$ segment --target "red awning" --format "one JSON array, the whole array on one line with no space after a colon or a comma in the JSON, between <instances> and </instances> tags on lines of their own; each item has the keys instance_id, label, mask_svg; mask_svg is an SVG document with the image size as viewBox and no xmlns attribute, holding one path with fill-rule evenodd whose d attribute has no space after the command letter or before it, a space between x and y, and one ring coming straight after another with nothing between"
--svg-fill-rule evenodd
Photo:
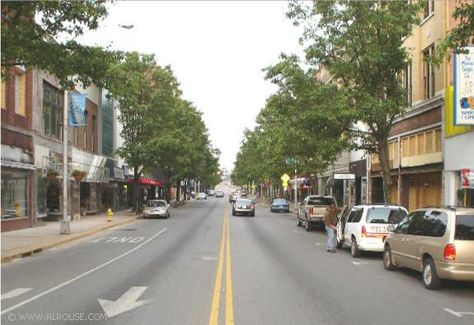
<instances>
[{"instance_id":1,"label":"red awning","mask_svg":"<svg viewBox=\"0 0 474 325\"><path fill-rule=\"evenodd\" d=\"M162 186L162 182L158 180L154 180L149 178L141 177L139 179L139 184L147 185L158 186ZM134 178L129 178L129 183L134 183Z\"/></svg>"}]
</instances>

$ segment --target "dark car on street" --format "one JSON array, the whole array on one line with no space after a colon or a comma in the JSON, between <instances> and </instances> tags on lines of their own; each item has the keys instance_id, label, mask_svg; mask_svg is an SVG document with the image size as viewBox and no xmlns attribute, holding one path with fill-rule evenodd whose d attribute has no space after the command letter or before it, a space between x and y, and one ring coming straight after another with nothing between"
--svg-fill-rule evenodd
<instances>
[{"instance_id":1,"label":"dark car on street","mask_svg":"<svg viewBox=\"0 0 474 325\"><path fill-rule=\"evenodd\" d=\"M284 212L289 213L289 202L284 198L276 198L272 201L271 205L271 209L270 207L271 212Z\"/></svg>"}]
</instances>

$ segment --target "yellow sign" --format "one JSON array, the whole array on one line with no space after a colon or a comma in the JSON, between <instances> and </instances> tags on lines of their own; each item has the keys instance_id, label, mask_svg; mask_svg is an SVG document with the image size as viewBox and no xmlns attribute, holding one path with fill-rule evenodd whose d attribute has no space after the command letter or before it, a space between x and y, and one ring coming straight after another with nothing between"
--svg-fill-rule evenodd
<instances>
[{"instance_id":1,"label":"yellow sign","mask_svg":"<svg viewBox=\"0 0 474 325\"><path fill-rule=\"evenodd\" d=\"M286 187L284 188L288 187L288 182L290 179L289 175L287 175L286 173L282 175L281 178L283 187Z\"/></svg>"}]
</instances>

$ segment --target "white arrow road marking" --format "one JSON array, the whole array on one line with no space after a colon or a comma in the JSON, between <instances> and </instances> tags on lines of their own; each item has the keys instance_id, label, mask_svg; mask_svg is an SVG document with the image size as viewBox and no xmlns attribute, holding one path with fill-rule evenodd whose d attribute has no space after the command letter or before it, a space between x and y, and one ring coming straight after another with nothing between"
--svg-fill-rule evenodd
<instances>
[{"instance_id":1,"label":"white arrow road marking","mask_svg":"<svg viewBox=\"0 0 474 325\"><path fill-rule=\"evenodd\" d=\"M1 294L1 300L8 299L10 299L21 295L33 289L31 288L17 288L13 290L3 294Z\"/></svg>"},{"instance_id":2,"label":"white arrow road marking","mask_svg":"<svg viewBox=\"0 0 474 325\"><path fill-rule=\"evenodd\" d=\"M38 299L50 293L58 290L98 270L126 256L139 249L145 245L150 242L155 238L165 232L168 228L164 228L155 234L144 242L134 247L128 251L98 266L91 269L68 280L58 285L40 293L26 300L4 310L2 310L0 314L2 315Z\"/></svg>"},{"instance_id":3,"label":"white arrow road marking","mask_svg":"<svg viewBox=\"0 0 474 325\"><path fill-rule=\"evenodd\" d=\"M107 300L103 299L97 299L108 318L112 317L127 311L131 310L147 303L152 300L147 300L137 301L138 298L146 291L148 287L131 287L128 291L123 294L118 300L114 301Z\"/></svg>"},{"instance_id":4,"label":"white arrow road marking","mask_svg":"<svg viewBox=\"0 0 474 325\"><path fill-rule=\"evenodd\" d=\"M355 265L366 265L369 263L367 262L359 262L353 261L352 263Z\"/></svg>"}]
</instances>

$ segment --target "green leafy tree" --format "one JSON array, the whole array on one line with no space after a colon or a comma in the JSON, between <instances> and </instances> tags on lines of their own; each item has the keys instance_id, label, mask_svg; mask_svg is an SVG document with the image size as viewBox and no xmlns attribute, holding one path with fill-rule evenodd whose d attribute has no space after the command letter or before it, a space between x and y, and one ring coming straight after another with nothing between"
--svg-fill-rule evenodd
<instances>
[{"instance_id":1,"label":"green leafy tree","mask_svg":"<svg viewBox=\"0 0 474 325\"><path fill-rule=\"evenodd\" d=\"M419 4L405 1L360 1L339 0L335 1L317 1L307 8L303 3L291 2L288 16L298 24L304 24L305 30L302 40L307 43L306 54L309 61L316 68L328 70L338 85L345 90L347 97L347 104L328 112L329 118L336 123L341 123L341 128L349 137L360 140L359 147L379 156L382 170L384 197L386 203L390 203L389 190L391 183L388 144L388 139L394 118L404 113L406 106L406 93L402 87L397 76L402 72L410 59L406 50L402 45L404 39L411 34L413 25L418 21ZM366 125L367 131L353 127L359 121Z\"/></svg>"},{"instance_id":2,"label":"green leafy tree","mask_svg":"<svg viewBox=\"0 0 474 325\"><path fill-rule=\"evenodd\" d=\"M121 57L121 53L109 51L97 46L85 46L78 43L75 39L86 31L96 29L101 21L107 16L106 1L2 1L1 6L2 15L1 30L2 49L1 54L2 78L6 76L9 68L15 65L23 65L28 68L35 68L48 71L56 76L64 87L73 87L74 83L81 82L86 86L93 83L102 87L109 65Z\"/></svg>"}]
</instances>

